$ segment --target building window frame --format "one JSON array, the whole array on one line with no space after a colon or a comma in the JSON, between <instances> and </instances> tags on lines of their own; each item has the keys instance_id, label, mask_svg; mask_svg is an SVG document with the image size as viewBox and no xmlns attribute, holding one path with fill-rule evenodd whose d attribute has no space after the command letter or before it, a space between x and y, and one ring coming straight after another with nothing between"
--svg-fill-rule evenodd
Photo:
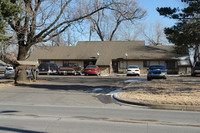
<instances>
[{"instance_id":1,"label":"building window frame","mask_svg":"<svg viewBox=\"0 0 200 133\"><path fill-rule=\"evenodd\" d=\"M144 62L143 60L143 67L149 67L150 65L150 61L145 60Z\"/></svg>"}]
</instances>

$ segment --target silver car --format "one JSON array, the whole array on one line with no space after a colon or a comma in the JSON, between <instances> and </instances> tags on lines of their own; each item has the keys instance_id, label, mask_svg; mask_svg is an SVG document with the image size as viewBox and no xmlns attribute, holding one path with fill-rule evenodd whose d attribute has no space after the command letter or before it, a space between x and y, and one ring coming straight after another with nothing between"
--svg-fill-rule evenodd
<instances>
[{"instance_id":1,"label":"silver car","mask_svg":"<svg viewBox=\"0 0 200 133\"><path fill-rule=\"evenodd\" d=\"M161 65L151 65L148 70L147 77L147 79L148 81L154 79L166 79L167 77L167 68L166 70L165 66Z\"/></svg>"},{"instance_id":2,"label":"silver car","mask_svg":"<svg viewBox=\"0 0 200 133\"><path fill-rule=\"evenodd\" d=\"M4 78L14 78L15 76L15 69L14 71L13 67L7 67L5 70L4 76L6 77Z\"/></svg>"},{"instance_id":3,"label":"silver car","mask_svg":"<svg viewBox=\"0 0 200 133\"><path fill-rule=\"evenodd\" d=\"M7 67L4 74L5 78L9 79L10 78L14 78L15 76L15 71L13 67ZM26 70L27 76L29 78L33 78L33 74L32 74L31 70ZM36 70L36 78L38 74L38 70Z\"/></svg>"}]
</instances>

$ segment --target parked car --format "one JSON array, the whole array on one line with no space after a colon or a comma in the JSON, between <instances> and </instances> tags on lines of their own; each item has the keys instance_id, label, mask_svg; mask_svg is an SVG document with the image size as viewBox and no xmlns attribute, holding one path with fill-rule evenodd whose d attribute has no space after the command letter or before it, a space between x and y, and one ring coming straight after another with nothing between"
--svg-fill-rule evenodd
<instances>
[{"instance_id":1,"label":"parked car","mask_svg":"<svg viewBox=\"0 0 200 133\"><path fill-rule=\"evenodd\" d=\"M151 65L148 70L147 76L147 80L156 79L166 79L167 77L167 71L165 67L166 66L160 65Z\"/></svg>"},{"instance_id":2,"label":"parked car","mask_svg":"<svg viewBox=\"0 0 200 133\"><path fill-rule=\"evenodd\" d=\"M127 76L133 75L138 76L140 76L140 70L138 66L136 65L129 65L127 69Z\"/></svg>"},{"instance_id":3,"label":"parked car","mask_svg":"<svg viewBox=\"0 0 200 133\"><path fill-rule=\"evenodd\" d=\"M77 74L81 75L82 73L82 67L75 63L69 63L67 64L63 65L65 66L60 66L58 70L58 73L61 74L65 75L70 74L77 75Z\"/></svg>"},{"instance_id":4,"label":"parked car","mask_svg":"<svg viewBox=\"0 0 200 133\"><path fill-rule=\"evenodd\" d=\"M200 74L200 61L199 61L195 62L195 63L192 69L191 74L193 76L197 76L195 75Z\"/></svg>"},{"instance_id":5,"label":"parked car","mask_svg":"<svg viewBox=\"0 0 200 133\"><path fill-rule=\"evenodd\" d=\"M0 73L4 73L7 67L7 65L5 65L2 63L0 63Z\"/></svg>"},{"instance_id":6,"label":"parked car","mask_svg":"<svg viewBox=\"0 0 200 133\"><path fill-rule=\"evenodd\" d=\"M88 65L84 70L84 74L87 75L95 75L99 76L101 72L101 71L97 65Z\"/></svg>"},{"instance_id":7,"label":"parked car","mask_svg":"<svg viewBox=\"0 0 200 133\"><path fill-rule=\"evenodd\" d=\"M53 74L58 74L58 67L55 63L43 62L45 63L41 63L38 68L39 70L39 74L48 74L46 75Z\"/></svg>"},{"instance_id":8,"label":"parked car","mask_svg":"<svg viewBox=\"0 0 200 133\"><path fill-rule=\"evenodd\" d=\"M9 66L11 67L7 67L4 74L5 78L14 78L15 76L15 69L14 71L13 67Z\"/></svg>"},{"instance_id":9,"label":"parked car","mask_svg":"<svg viewBox=\"0 0 200 133\"><path fill-rule=\"evenodd\" d=\"M15 77L15 71L13 67L11 66L10 66L6 68L4 75L6 79L13 78ZM33 74L32 74L31 70L26 70L27 76L29 78L33 78ZM36 70L36 77L38 73L38 70Z\"/></svg>"}]
</instances>

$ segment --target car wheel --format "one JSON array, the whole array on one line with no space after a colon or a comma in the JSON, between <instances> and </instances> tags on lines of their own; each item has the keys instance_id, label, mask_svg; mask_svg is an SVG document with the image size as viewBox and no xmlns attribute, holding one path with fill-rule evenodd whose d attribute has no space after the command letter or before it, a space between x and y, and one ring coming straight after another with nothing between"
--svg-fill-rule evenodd
<instances>
[{"instance_id":1,"label":"car wheel","mask_svg":"<svg viewBox=\"0 0 200 133\"><path fill-rule=\"evenodd\" d=\"M147 77L147 80L149 81L153 80L151 78Z\"/></svg>"},{"instance_id":2,"label":"car wheel","mask_svg":"<svg viewBox=\"0 0 200 133\"><path fill-rule=\"evenodd\" d=\"M76 74L78 73L74 72L74 76L78 75Z\"/></svg>"},{"instance_id":3,"label":"car wheel","mask_svg":"<svg viewBox=\"0 0 200 133\"><path fill-rule=\"evenodd\" d=\"M82 75L82 72L78 72L79 75Z\"/></svg>"}]
</instances>

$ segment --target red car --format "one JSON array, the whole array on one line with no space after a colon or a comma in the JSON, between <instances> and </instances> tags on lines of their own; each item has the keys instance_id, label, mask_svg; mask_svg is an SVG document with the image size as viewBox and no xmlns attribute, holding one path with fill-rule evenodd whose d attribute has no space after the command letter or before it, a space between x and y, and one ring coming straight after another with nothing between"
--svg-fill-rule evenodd
<instances>
[{"instance_id":1,"label":"red car","mask_svg":"<svg viewBox=\"0 0 200 133\"><path fill-rule=\"evenodd\" d=\"M98 66L94 65L88 65L85 69L84 71L85 75L95 75L99 76L101 71Z\"/></svg>"},{"instance_id":2,"label":"red car","mask_svg":"<svg viewBox=\"0 0 200 133\"><path fill-rule=\"evenodd\" d=\"M60 66L58 70L58 73L61 74L65 75L70 74L77 75L77 74L81 75L82 73L82 67L77 64L73 63L68 63L70 64L65 64L64 66Z\"/></svg>"}]
</instances>

